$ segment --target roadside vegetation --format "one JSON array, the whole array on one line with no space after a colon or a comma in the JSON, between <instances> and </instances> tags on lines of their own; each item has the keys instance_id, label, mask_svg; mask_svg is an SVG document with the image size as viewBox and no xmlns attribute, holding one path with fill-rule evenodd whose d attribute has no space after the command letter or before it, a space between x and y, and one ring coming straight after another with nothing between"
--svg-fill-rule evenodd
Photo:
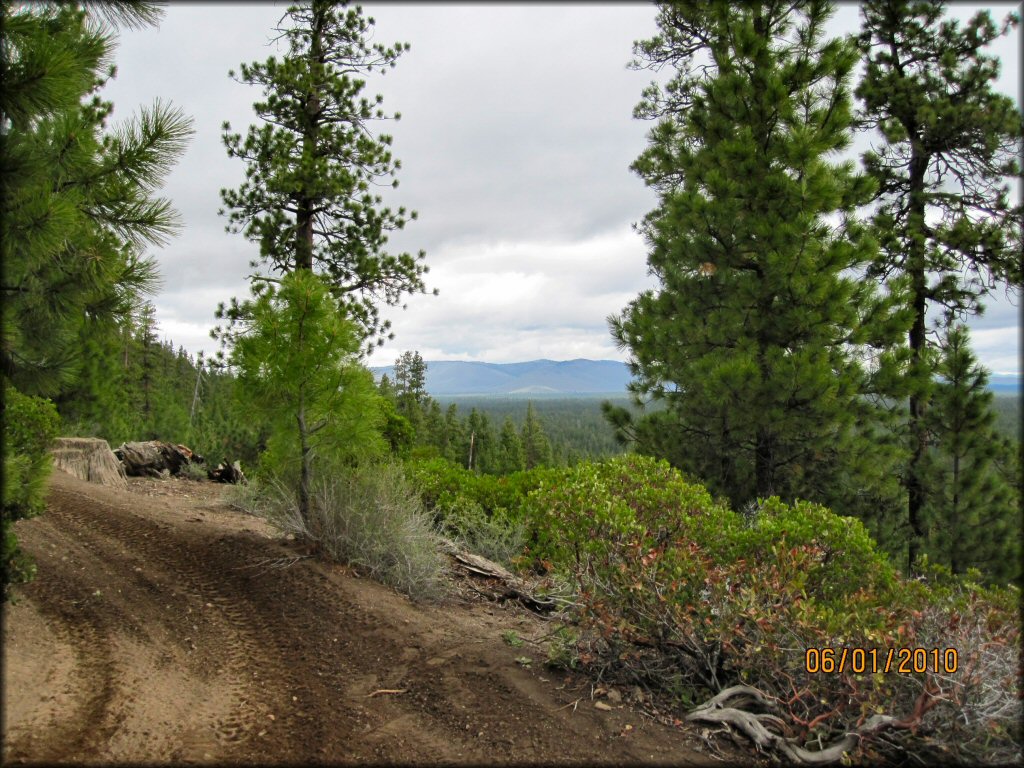
<instances>
[{"instance_id":1,"label":"roadside vegetation","mask_svg":"<svg viewBox=\"0 0 1024 768\"><path fill-rule=\"evenodd\" d=\"M636 115L655 122L634 169L658 194L658 205L641 224L657 284L609 320L612 336L632 357L630 401L565 405L486 401L441 404L426 391L426 362L411 350L377 383L366 367L366 353L390 334L379 310L427 289L425 254L389 253L387 235L417 218L369 192L377 184L398 184L390 137L375 128L395 116L361 94L367 72L394 66L409 45L373 43L373 22L358 9L316 0L288 10L280 23L283 57L241 66L236 79L259 88L255 124L244 136L223 128L227 154L245 164L245 182L221 193L229 228L258 249L247 297L219 307L221 352L208 361L156 340L154 267L143 248L174 233L171 205L153 195L192 130L188 118L160 102L119 131L106 128L112 106L97 99L116 24L155 24L160 9L136 2L96 20L90 6L3 5L15 85L3 102L3 489L4 591L35 573L17 546L14 523L44 510L50 441L57 434L185 442L213 461L242 461L254 482L233 492L232 503L275 524L321 558L350 565L421 602L444 598L452 545L510 567L556 607L548 663L645 690L682 720L726 726L788 763L1012 763L1022 759L1021 585L1019 396L993 398L962 322L998 284L1019 288L1020 208L1009 205L1004 182L1019 173L1020 111L990 90L995 68L984 47L1013 27L980 14L964 28L943 22L941 3L865 2L860 39L825 39L826 3L659 5L656 37L636 44L637 68L670 69L668 81L645 90ZM860 168L834 158L867 123L881 130ZM970 195L948 193L934 167L950 168ZM852 75L860 62L867 68L854 100Z\"/></svg>"}]
</instances>

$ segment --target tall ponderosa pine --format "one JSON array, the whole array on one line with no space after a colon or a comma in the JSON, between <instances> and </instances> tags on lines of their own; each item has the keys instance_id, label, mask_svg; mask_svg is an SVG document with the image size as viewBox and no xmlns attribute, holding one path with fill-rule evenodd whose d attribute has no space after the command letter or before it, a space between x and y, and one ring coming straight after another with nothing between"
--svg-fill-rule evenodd
<instances>
[{"instance_id":1,"label":"tall ponderosa pine","mask_svg":"<svg viewBox=\"0 0 1024 768\"><path fill-rule=\"evenodd\" d=\"M927 409L933 385L937 336L929 340L928 311L939 326L981 309L980 299L1000 283L1021 286L1021 206L1010 206L1007 181L1020 174L1022 118L1013 100L992 90L1000 63L983 51L1017 22L1013 16L999 29L986 11L978 14L965 26L944 17L944 4L933 0L869 0L862 4L863 30L860 41L868 63L857 93L863 103L864 123L881 131L881 140L865 157L865 165L878 182L879 205L874 224L881 243L880 258L871 273L908 289L907 304L914 314L908 337L912 359L899 396L909 396L908 444L910 457L904 473L907 496L908 556L912 565L928 534L924 515L930 482L927 472Z\"/></svg>"},{"instance_id":2,"label":"tall ponderosa pine","mask_svg":"<svg viewBox=\"0 0 1024 768\"><path fill-rule=\"evenodd\" d=\"M639 227L649 245L648 264L660 287L643 293L609 323L617 343L631 352L632 390L636 398L663 401L665 408L635 421L625 409L604 408L622 436L636 438L640 450L664 457L740 505L755 496L805 497L829 503L863 494L887 470L888 459L866 441L865 375L859 358L867 344L886 345L898 332L869 284L850 273L874 258L874 244L849 215L874 193L871 181L833 158L849 144L852 113L848 84L858 56L854 40L823 39L831 7L826 2L715 2L660 4L657 36L635 44L636 67L674 69L665 86L650 85L634 114L658 121L633 169L659 194L659 203Z\"/></svg>"},{"instance_id":3,"label":"tall ponderosa pine","mask_svg":"<svg viewBox=\"0 0 1024 768\"><path fill-rule=\"evenodd\" d=\"M930 479L928 502L924 510L930 534L924 545L930 559L948 565L954 573L964 573L968 567L977 568L991 578L1002 583L1021 579L1020 499L1018 490L1000 474L997 464L1011 441L997 434L994 428L993 395L987 388L988 374L977 362L971 350L966 326L958 325L949 330L942 348L938 368L939 380L935 386L926 425L933 448L929 451Z\"/></svg>"},{"instance_id":4,"label":"tall ponderosa pine","mask_svg":"<svg viewBox=\"0 0 1024 768\"><path fill-rule=\"evenodd\" d=\"M169 202L154 195L191 134L190 121L180 111L158 102L113 132L104 131L112 106L94 94L114 72L111 62L113 36L76 4L19 5L3 2L4 84L0 98L0 256L3 309L2 373L23 392L53 394L73 379L80 360L80 329L91 320L110 323L130 314L142 294L156 286L154 263L143 255L145 245L164 243L178 223ZM159 10L150 4L134 3L119 7L87 7L120 23L143 24L159 19Z\"/></svg>"},{"instance_id":5,"label":"tall ponderosa pine","mask_svg":"<svg viewBox=\"0 0 1024 768\"><path fill-rule=\"evenodd\" d=\"M394 363L394 381L396 404L397 409L412 425L418 442L424 443L427 437L425 427L427 404L430 399L425 389L426 375L426 364L417 351L405 351Z\"/></svg>"},{"instance_id":6,"label":"tall ponderosa pine","mask_svg":"<svg viewBox=\"0 0 1024 768\"><path fill-rule=\"evenodd\" d=\"M250 127L244 139L224 123L224 141L229 155L246 162L246 179L237 190L221 190L232 232L240 232L260 246L260 259L252 264L280 274L302 269L323 273L347 315L357 323L367 338L383 343L391 323L380 320L378 303L397 304L404 293L425 291L423 255L386 253L388 233L402 227L417 214L385 207L374 187L396 185L400 163L391 156L391 136L371 133L372 122L386 119L379 95L372 100L363 95L365 73L390 69L409 44L386 46L370 42L373 20L364 16L358 7L349 9L328 0L317 0L287 9L287 24L277 29L288 48L286 56L240 66L240 82L263 87L264 98L253 105L263 124ZM221 313L229 319L238 316L238 303Z\"/></svg>"},{"instance_id":7,"label":"tall ponderosa pine","mask_svg":"<svg viewBox=\"0 0 1024 768\"><path fill-rule=\"evenodd\" d=\"M493 473L495 470L497 450L497 439L489 418L486 412L479 411L473 407L466 422L466 430L470 435L472 446L472 463L468 468L484 473Z\"/></svg>"},{"instance_id":8,"label":"tall ponderosa pine","mask_svg":"<svg viewBox=\"0 0 1024 768\"><path fill-rule=\"evenodd\" d=\"M525 469L525 455L521 439L511 418L506 416L500 433L496 464L496 470L498 474L506 475Z\"/></svg>"},{"instance_id":9,"label":"tall ponderosa pine","mask_svg":"<svg viewBox=\"0 0 1024 768\"><path fill-rule=\"evenodd\" d=\"M33 395L55 395L74 382L83 362L81 340L94 329L101 334L127 315L156 280L153 263L142 255L144 245L162 242L174 228L175 218L168 202L153 195L192 131L183 114L158 103L116 132L104 133L112 105L94 94L112 74L112 34L92 18L135 26L157 21L161 12L150 3L88 4L89 13L77 4L16 4L5 0L0 5L3 44L0 98L0 352L0 383L5 394L0 409L5 449L2 503L3 575L5 583L30 578L31 568L20 554L11 522L42 510L44 481L51 463L46 445L58 426L53 404Z\"/></svg>"}]
</instances>

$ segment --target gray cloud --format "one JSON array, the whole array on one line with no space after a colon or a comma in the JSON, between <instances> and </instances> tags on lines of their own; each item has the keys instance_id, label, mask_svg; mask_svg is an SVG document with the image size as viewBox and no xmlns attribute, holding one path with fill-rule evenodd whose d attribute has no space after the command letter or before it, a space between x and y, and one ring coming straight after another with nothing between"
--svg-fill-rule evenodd
<instances>
[{"instance_id":1,"label":"gray cloud","mask_svg":"<svg viewBox=\"0 0 1024 768\"><path fill-rule=\"evenodd\" d=\"M629 228L653 206L656 198L628 168L644 146L649 124L631 119L632 109L652 74L627 70L633 42L656 32L654 7L642 4L495 5L366 3L363 8L377 20L375 39L380 42L409 41L413 47L386 76L371 76L365 92L383 94L385 110L402 112L402 120L380 125L394 136L394 153L402 162L399 189L386 192L387 203L418 210L420 219L392 237L393 250L427 251L430 285L440 287L442 295L409 297L408 310L388 309L397 339L373 356L373 363L388 362L405 349L419 349L425 357L507 361L543 357L625 358L608 335L605 318L651 284L644 260L644 242ZM208 336L217 302L247 294L246 276L257 246L225 233L218 190L241 182L243 165L227 157L221 142L221 123L226 119L240 132L254 119L250 108L259 91L228 79L228 70L275 53L268 41L287 4L180 4L170 4L160 28L122 33L118 55L119 77L105 90L119 120L158 98L169 100L194 117L197 134L164 189L182 214L184 233L155 254L161 265L164 287L155 301L163 333L193 351L216 348ZM987 315L972 323L982 360L1004 366L1018 355L1019 308L1002 298L989 303ZM1020 61L1013 41L1002 41L1005 91L1016 94ZM838 32L856 31L857 8L842 5L832 28Z\"/></svg>"}]
</instances>

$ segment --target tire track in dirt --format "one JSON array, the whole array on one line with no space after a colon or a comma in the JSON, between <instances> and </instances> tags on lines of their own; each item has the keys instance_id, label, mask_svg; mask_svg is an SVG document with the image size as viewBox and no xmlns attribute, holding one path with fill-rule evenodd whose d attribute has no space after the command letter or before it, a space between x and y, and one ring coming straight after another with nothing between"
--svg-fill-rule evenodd
<instances>
[{"instance_id":1,"label":"tire track in dirt","mask_svg":"<svg viewBox=\"0 0 1024 768\"><path fill-rule=\"evenodd\" d=\"M88 484L54 472L47 511L41 518L17 523L18 536L40 565L37 580L21 591L35 613L25 614L27 628L45 620L44 632L56 632L73 659L39 687L65 686L56 717L52 698L23 698L20 712L30 711L4 739L5 762L241 762L269 764L352 763L578 763L591 764L713 762L681 746L677 733L653 724L642 726L634 715L575 708L573 692L558 687L557 673L536 674L515 664L518 654L500 640L502 610L448 603L421 607L342 568L300 558L299 548L240 528L261 527L222 507L207 507L209 518L181 498L156 499Z\"/></svg>"},{"instance_id":2,"label":"tire track in dirt","mask_svg":"<svg viewBox=\"0 0 1024 768\"><path fill-rule=\"evenodd\" d=\"M214 652L205 658L207 669L215 672L219 683L226 686L234 709L218 722L212 735L216 741L230 743L244 741L245 731L251 729L257 717L256 707L246 699L244 682L247 670L259 659L259 644L241 613L216 591L216 577L188 542L180 542L178 532L172 526L159 524L133 515L129 509L112 506L99 507L83 502L79 494L58 489L52 493L50 514L54 523L83 542L88 542L100 558L119 556L124 564L143 563L122 571L123 578L149 592L159 594L161 586L170 587L167 607L172 611L158 618L186 651L188 661L201 630L205 636L204 640ZM206 605L220 607L220 614L201 614ZM183 748L209 745L185 744Z\"/></svg>"},{"instance_id":3,"label":"tire track in dirt","mask_svg":"<svg viewBox=\"0 0 1024 768\"><path fill-rule=\"evenodd\" d=\"M182 642L198 640L191 635L203 635L206 667L216 667L222 685L227 685L233 708L215 718L213 735L227 754L265 751L253 740L266 738L274 743L274 750L288 747L303 755L311 744L323 744L326 735L318 720L299 714L279 721L275 712L291 712L286 692L295 697L292 704L304 699L329 700L326 690L311 694L309 683L292 674L284 660L309 661L311 653L287 639L290 634L309 632L297 611L288 610L289 595L260 596L258 582L278 576L260 572L261 554L266 560L283 556L279 548L264 540L249 536L242 544L229 535L214 537L186 528L158 523L134 514L129 506L110 502L102 506L76 492L54 488L48 513L52 523L90 546L102 560L119 555L121 563L145 562L121 574L128 581L174 585L187 619ZM322 689L340 672L336 665L318 670ZM212 746L204 743L183 744L177 749L182 753ZM335 738L344 732L337 720L331 726ZM293 603L300 591L293 582L289 591ZM285 601L277 620L277 599Z\"/></svg>"},{"instance_id":4,"label":"tire track in dirt","mask_svg":"<svg viewBox=\"0 0 1024 768\"><path fill-rule=\"evenodd\" d=\"M99 605L84 582L66 578L61 572L47 570L54 578L40 583L35 593L43 614L57 630L59 640L70 646L74 657L74 666L61 694L68 698L62 702L63 717L51 717L42 726L48 731L41 739L31 732L23 749L5 749L7 762L28 756L44 763L59 759L66 754L88 755L111 736L118 724L110 708L119 690L118 679L120 671L111 649L111 639L118 622ZM46 568L47 563L39 562L40 569Z\"/></svg>"}]
</instances>

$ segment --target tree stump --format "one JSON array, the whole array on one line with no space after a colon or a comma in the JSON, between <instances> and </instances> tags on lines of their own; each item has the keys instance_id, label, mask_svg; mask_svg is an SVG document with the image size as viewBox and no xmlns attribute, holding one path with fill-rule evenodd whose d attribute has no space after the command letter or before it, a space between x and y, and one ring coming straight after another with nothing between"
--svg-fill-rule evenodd
<instances>
[{"instance_id":1,"label":"tree stump","mask_svg":"<svg viewBox=\"0 0 1024 768\"><path fill-rule=\"evenodd\" d=\"M98 438L59 437L55 439L51 448L55 467L83 480L103 485L127 489L127 484L124 468L106 441Z\"/></svg>"}]
</instances>

